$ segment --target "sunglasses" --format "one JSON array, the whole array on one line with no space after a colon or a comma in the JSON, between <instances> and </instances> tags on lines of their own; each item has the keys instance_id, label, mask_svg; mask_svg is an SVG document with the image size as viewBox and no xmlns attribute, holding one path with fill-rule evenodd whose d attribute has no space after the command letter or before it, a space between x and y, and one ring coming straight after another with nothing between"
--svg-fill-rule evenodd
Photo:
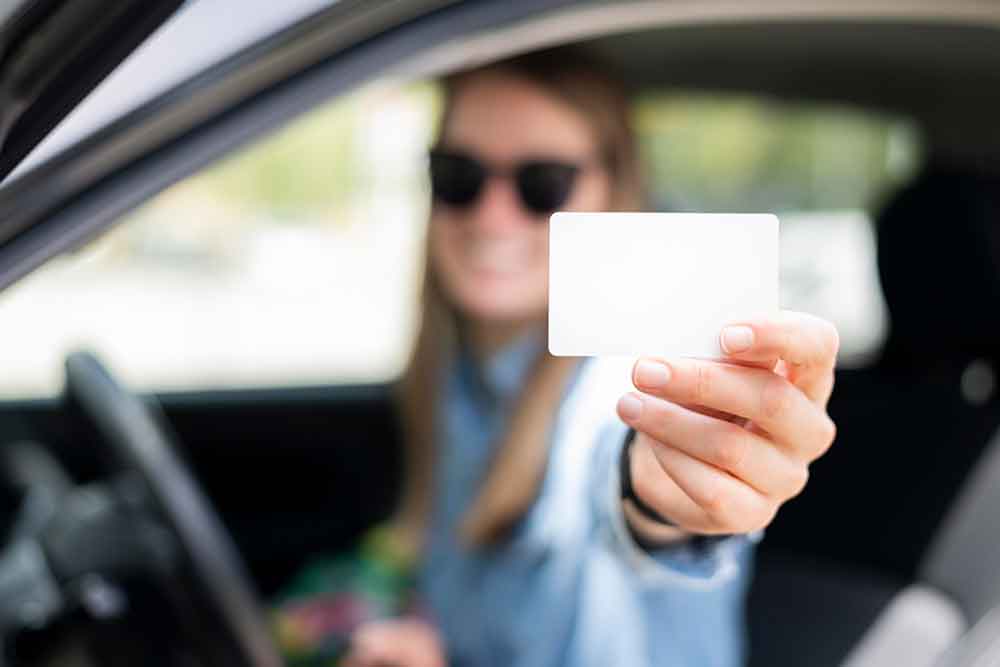
<instances>
[{"instance_id":1,"label":"sunglasses","mask_svg":"<svg viewBox=\"0 0 1000 667\"><path fill-rule=\"evenodd\" d=\"M438 148L430 151L429 162L432 195L441 202L453 207L466 207L475 203L489 178L512 178L521 202L525 209L537 215L547 215L561 208L568 200L577 177L584 165L558 160L536 159L523 161L506 168L501 168L487 165L469 154L458 151Z\"/></svg>"}]
</instances>

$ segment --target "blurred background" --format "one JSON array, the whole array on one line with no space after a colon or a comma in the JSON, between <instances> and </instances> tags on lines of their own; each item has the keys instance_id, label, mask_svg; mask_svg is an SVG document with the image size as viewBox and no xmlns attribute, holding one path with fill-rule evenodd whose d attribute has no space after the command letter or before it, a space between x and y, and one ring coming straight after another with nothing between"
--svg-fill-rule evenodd
<instances>
[{"instance_id":1,"label":"blurred background","mask_svg":"<svg viewBox=\"0 0 1000 667\"><path fill-rule=\"evenodd\" d=\"M0 315L7 344L0 347L0 396L47 397L61 391L63 354L81 345L96 350L136 389L163 390L367 382L391 379L403 369L412 339L428 194L424 163L439 106L436 85L383 80L322 107L261 142L162 193L99 240L49 264L0 296ZM669 89L649 92L636 99L635 113L654 211L775 212L781 220L781 306L807 309L835 321L843 337L841 366L861 365L876 353L885 333L886 318L878 283L871 212L912 175L922 160L921 138L907 120L846 107L780 102L765 97L724 95Z\"/></svg>"},{"instance_id":2,"label":"blurred background","mask_svg":"<svg viewBox=\"0 0 1000 667\"><path fill-rule=\"evenodd\" d=\"M211 498L265 596L279 592L314 554L346 554L396 503L401 436L391 382L403 370L414 339L429 200L426 159L441 105L439 88L421 77L562 37L582 40L638 90L633 109L652 211L773 212L781 221L780 301L783 308L810 311L835 322L842 337L836 390L828 408L838 430L836 447L810 468L809 491L784 506L757 551L747 614L753 666L840 664L872 629L880 631L903 604L931 602L942 615L892 633L905 653L942 651L967 628L985 627L993 641L1000 592L995 517L1000 515L998 353L996 188L1000 13L987 2L853 3L567 3L566 15L554 11L439 43L380 78L322 105L333 79L300 79L322 85L289 88L271 102L313 110L272 132L277 107L223 107L235 136L261 139L167 188L100 236L49 262L1 294L0 431L6 441L37 440L66 462L76 481L103 479L105 444L64 401L24 401L62 393L65 354L82 347L92 349L132 389L155 393L196 478ZM202 104L188 78L235 53L225 71L249 77L232 63L270 64L296 51L270 51L259 40L333 3L329 0L189 2L98 87L27 160L25 170L180 84L172 98ZM474 11L532 4L504 2L447 3L431 17L461 34ZM306 69L346 76L356 62L338 57ZM876 267L876 216L893 331ZM349 11L368 12L375 3L343 3ZM224 141L206 127L192 139ZM979 496L971 511L966 492L972 483ZM896 655L880 664L918 664Z\"/></svg>"}]
</instances>

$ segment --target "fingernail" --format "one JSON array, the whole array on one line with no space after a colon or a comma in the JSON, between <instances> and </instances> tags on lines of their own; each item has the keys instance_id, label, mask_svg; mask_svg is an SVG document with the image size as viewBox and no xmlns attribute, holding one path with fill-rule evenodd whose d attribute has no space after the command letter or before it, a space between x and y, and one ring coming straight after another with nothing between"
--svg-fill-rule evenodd
<instances>
[{"instance_id":1,"label":"fingernail","mask_svg":"<svg viewBox=\"0 0 1000 667\"><path fill-rule=\"evenodd\" d=\"M656 388L665 386L670 381L670 370L665 364L646 360L640 360L635 367L634 378L637 385L650 388Z\"/></svg>"},{"instance_id":2,"label":"fingernail","mask_svg":"<svg viewBox=\"0 0 1000 667\"><path fill-rule=\"evenodd\" d=\"M721 336L721 344L723 351L729 354L738 353L748 350L752 346L754 336L753 331L750 327L744 326L728 326L723 329Z\"/></svg>"},{"instance_id":3,"label":"fingernail","mask_svg":"<svg viewBox=\"0 0 1000 667\"><path fill-rule=\"evenodd\" d=\"M639 398L632 394L626 394L619 399L618 406L619 414L625 419L629 421L634 421L638 419L641 414L642 408L642 402Z\"/></svg>"}]
</instances>

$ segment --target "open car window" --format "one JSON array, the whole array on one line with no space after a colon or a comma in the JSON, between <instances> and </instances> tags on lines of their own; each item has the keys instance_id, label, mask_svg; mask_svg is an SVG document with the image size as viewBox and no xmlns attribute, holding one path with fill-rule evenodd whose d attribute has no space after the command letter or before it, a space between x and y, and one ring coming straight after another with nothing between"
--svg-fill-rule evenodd
<instances>
[{"instance_id":1,"label":"open car window","mask_svg":"<svg viewBox=\"0 0 1000 667\"><path fill-rule=\"evenodd\" d=\"M863 366L877 354L887 332L888 316L879 286L873 218L887 197L913 177L923 160L922 136L908 119L845 106L781 101L763 96L662 91L639 97L637 108L637 122L646 159L652 205L662 211L774 212L780 218L780 307L811 312L836 323L841 336L840 366Z\"/></svg>"},{"instance_id":2,"label":"open car window","mask_svg":"<svg viewBox=\"0 0 1000 667\"><path fill-rule=\"evenodd\" d=\"M128 382L142 389L195 389L384 381L395 376L404 365L412 332L426 204L423 180L424 155L435 107L430 86L374 86L322 107L273 135L163 192L100 238L72 255L59 257L0 295L0 310L13 322L4 354L5 372L0 393L19 397L53 395L61 389L61 358L75 347L96 350Z\"/></svg>"},{"instance_id":3,"label":"open car window","mask_svg":"<svg viewBox=\"0 0 1000 667\"><path fill-rule=\"evenodd\" d=\"M82 346L98 352L132 386L147 390L189 390L388 381L398 376L406 363L415 329L428 194L424 169L438 108L437 88L428 83L403 85L381 82L323 106L275 134L168 189L97 240L73 254L55 260L0 295L0 318L5 324L0 397L52 396L61 389L61 362L66 353ZM920 159L920 139L905 121L856 110L786 103L761 98L676 91L645 94L636 99L635 118L645 159L652 206L659 210L774 211L782 221L782 306L811 310L839 324L845 363L862 363L876 352L887 324L877 278L871 214L885 194L906 181Z\"/></svg>"}]
</instances>

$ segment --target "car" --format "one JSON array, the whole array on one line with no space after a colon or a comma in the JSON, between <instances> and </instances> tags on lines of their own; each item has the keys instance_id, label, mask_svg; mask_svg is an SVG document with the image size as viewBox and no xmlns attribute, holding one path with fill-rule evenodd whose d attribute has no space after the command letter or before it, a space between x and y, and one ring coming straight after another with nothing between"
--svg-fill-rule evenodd
<instances>
[{"instance_id":1,"label":"car","mask_svg":"<svg viewBox=\"0 0 1000 667\"><path fill-rule=\"evenodd\" d=\"M751 665L974 665L996 663L1000 596L1000 404L996 377L1000 353L1000 4L973 0L853 2L613 0L298 0L284 4L227 0L19 0L0 10L0 179L0 311L5 343L0 351L0 450L6 535L0 555L0 632L11 664L281 665L264 606L312 556L345 552L393 506L399 480L400 432L391 398L412 338L426 192L420 171L435 112L434 76L522 52L575 43L607 61L635 93L654 206L663 210L777 211L782 222L783 304L820 313L838 324L844 341L831 412L839 433L831 453L814 465L807 491L781 510L759 547L747 613Z\"/></svg>"}]
</instances>

